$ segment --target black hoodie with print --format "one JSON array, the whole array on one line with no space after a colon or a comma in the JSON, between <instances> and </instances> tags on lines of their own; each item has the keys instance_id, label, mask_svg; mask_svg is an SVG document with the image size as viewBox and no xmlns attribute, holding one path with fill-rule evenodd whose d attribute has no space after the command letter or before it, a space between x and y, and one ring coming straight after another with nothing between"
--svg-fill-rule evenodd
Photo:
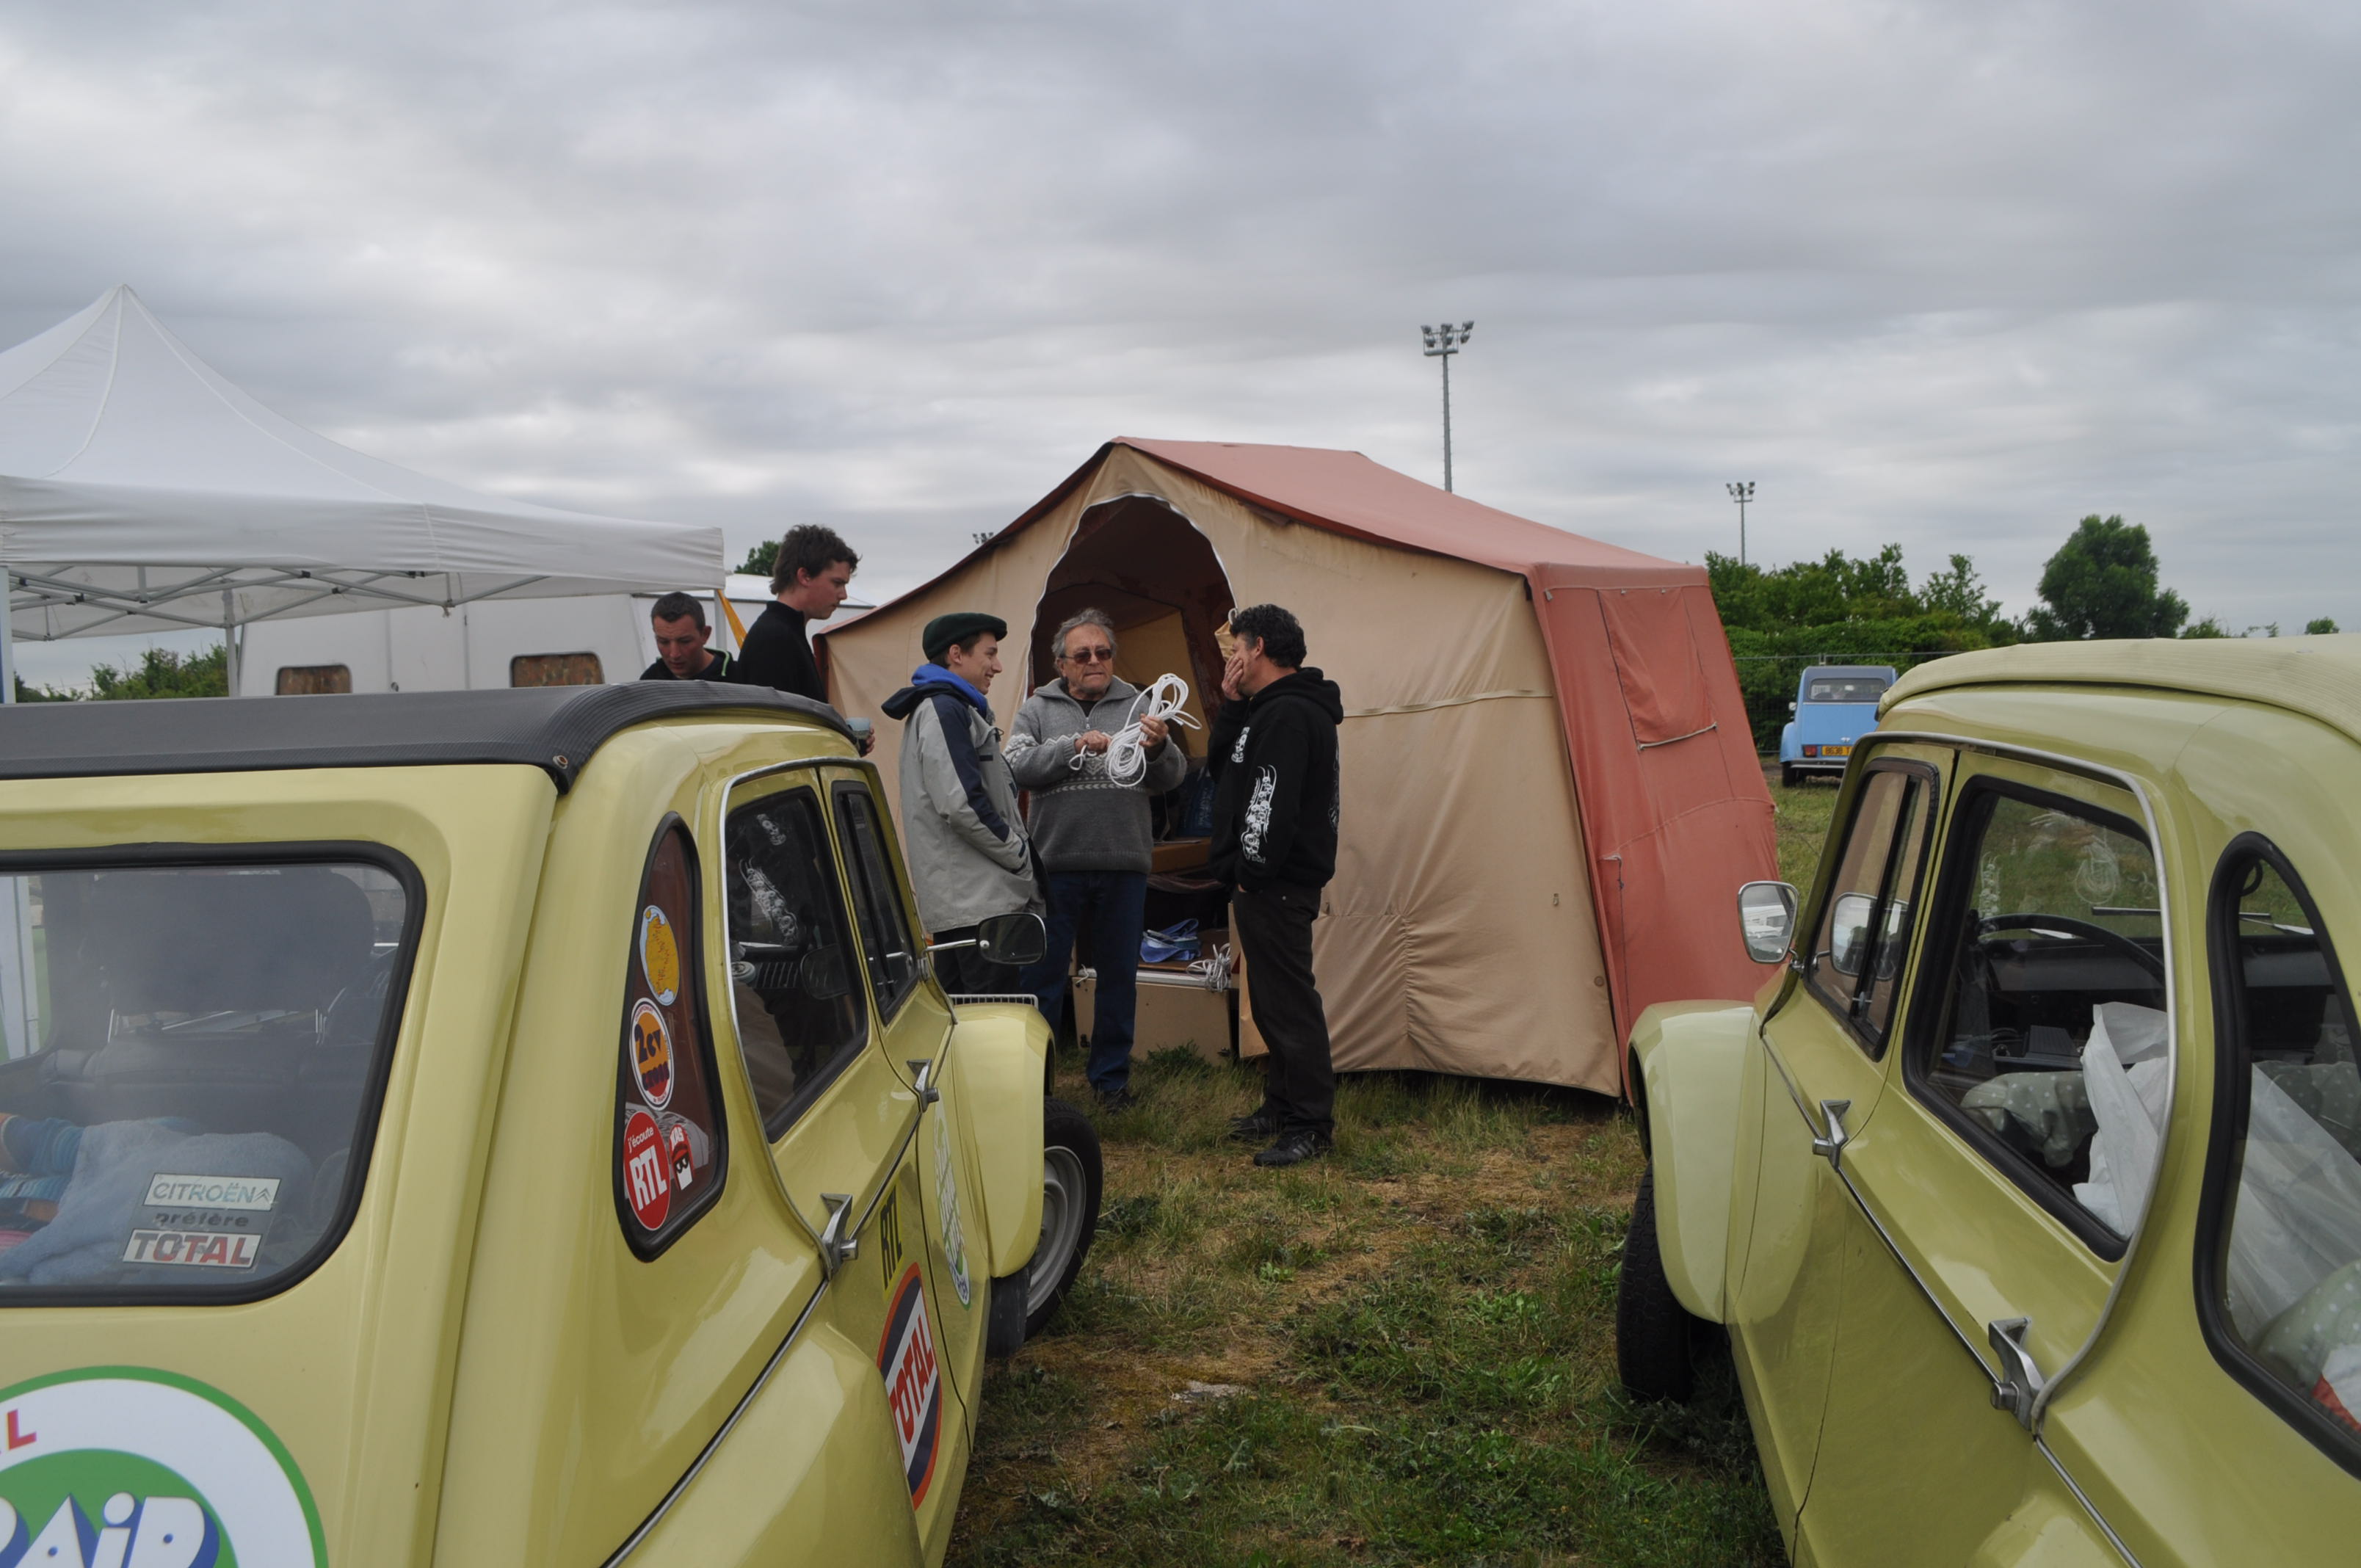
<instances>
[{"instance_id":1,"label":"black hoodie with print","mask_svg":"<svg viewBox=\"0 0 2361 1568\"><path fill-rule=\"evenodd\" d=\"M1249 698L1225 703L1210 738L1208 769L1216 784L1209 871L1228 883L1260 891L1275 882L1311 890L1324 886L1334 874L1340 808L1337 727L1344 717L1339 688L1315 667L1306 667L1273 681Z\"/></svg>"}]
</instances>

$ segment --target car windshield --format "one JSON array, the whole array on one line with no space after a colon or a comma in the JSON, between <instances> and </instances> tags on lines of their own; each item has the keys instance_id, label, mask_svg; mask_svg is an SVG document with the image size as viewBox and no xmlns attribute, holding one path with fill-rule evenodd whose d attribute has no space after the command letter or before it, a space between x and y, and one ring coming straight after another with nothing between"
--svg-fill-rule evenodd
<instances>
[{"instance_id":1,"label":"car windshield","mask_svg":"<svg viewBox=\"0 0 2361 1568\"><path fill-rule=\"evenodd\" d=\"M1817 677L1808 682L1805 701L1816 703L1872 703L1877 701L1886 690L1889 683L1881 677L1873 676Z\"/></svg>"},{"instance_id":2,"label":"car windshield","mask_svg":"<svg viewBox=\"0 0 2361 1568\"><path fill-rule=\"evenodd\" d=\"M375 1096L398 1014L414 901L390 869L358 861L61 867L0 872L0 1303L55 1299L55 1293L139 1299L256 1296L291 1280L332 1241L365 1164Z\"/></svg>"}]
</instances>

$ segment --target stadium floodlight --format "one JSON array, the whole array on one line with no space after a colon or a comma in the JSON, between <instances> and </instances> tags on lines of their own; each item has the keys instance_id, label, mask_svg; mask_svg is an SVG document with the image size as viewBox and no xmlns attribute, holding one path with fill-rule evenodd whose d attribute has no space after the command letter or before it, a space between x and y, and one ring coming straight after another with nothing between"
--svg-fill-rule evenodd
<instances>
[{"instance_id":1,"label":"stadium floodlight","mask_svg":"<svg viewBox=\"0 0 2361 1568\"><path fill-rule=\"evenodd\" d=\"M1473 321L1466 321L1455 326L1446 320L1441 326L1421 325L1424 356L1441 358L1444 421L1444 488L1448 492L1454 489L1449 379L1449 358L1464 348L1473 329Z\"/></svg>"},{"instance_id":2,"label":"stadium floodlight","mask_svg":"<svg viewBox=\"0 0 2361 1568\"><path fill-rule=\"evenodd\" d=\"M1746 546L1745 509L1754 496L1756 486L1754 481L1729 482L1726 487L1731 498L1738 504L1740 518L1740 542L1739 562L1742 566L1746 562Z\"/></svg>"}]
</instances>

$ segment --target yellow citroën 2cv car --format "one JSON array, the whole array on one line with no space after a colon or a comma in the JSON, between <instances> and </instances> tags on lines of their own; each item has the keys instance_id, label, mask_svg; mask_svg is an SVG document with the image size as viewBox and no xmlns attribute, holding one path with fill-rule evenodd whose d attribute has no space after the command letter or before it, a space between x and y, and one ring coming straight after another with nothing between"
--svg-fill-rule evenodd
<instances>
[{"instance_id":1,"label":"yellow citro\u00ebn 2cv car","mask_svg":"<svg viewBox=\"0 0 2361 1568\"><path fill-rule=\"evenodd\" d=\"M1631 1080L1651 1156L1621 1268L1618 1351L1625 1385L1646 1398L1685 1396L1702 1322L1725 1325L1773 1505L1795 1561L1833 1566L2351 1563L2361 1550L2361 1034L2346 959L2361 947L2361 636L2246 641L2051 643L1944 658L1906 674L1851 761L1813 889L1757 883L1738 893L1749 949L1777 971L1751 1005L1696 1002L1651 1009L1635 1026Z\"/></svg>"},{"instance_id":2,"label":"yellow citro\u00ebn 2cv car","mask_svg":"<svg viewBox=\"0 0 2361 1568\"><path fill-rule=\"evenodd\" d=\"M0 728L0 1564L173 1568L215 1565L939 1563L962 1486L988 1351L1009 1352L1057 1309L1096 1227L1098 1146L1080 1114L1045 1096L1047 1029L1029 1006L947 999L932 977L878 781L832 710L747 687L656 684L595 688L9 707ZM1038 921L1016 915L980 938L1010 962L1038 954Z\"/></svg>"}]
</instances>

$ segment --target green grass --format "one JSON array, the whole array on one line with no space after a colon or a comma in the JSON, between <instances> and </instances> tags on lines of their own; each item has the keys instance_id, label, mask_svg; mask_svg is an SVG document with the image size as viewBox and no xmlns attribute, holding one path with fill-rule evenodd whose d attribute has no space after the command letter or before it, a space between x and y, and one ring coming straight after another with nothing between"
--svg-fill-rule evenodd
<instances>
[{"instance_id":1,"label":"green grass","mask_svg":"<svg viewBox=\"0 0 2361 1568\"><path fill-rule=\"evenodd\" d=\"M1784 1560L1726 1355L1708 1365L1694 1406L1635 1408L1615 1383L1612 1325L1616 1271L1642 1158L1629 1116L1598 1096L1410 1074L1355 1075L1340 1086L1337 1146L1329 1158L1287 1172L1258 1171L1222 1133L1260 1093L1256 1072L1164 1053L1134 1075L1143 1102L1100 1124L1109 1176L1098 1241L1066 1310L1043 1337L988 1373L977 1448L949 1560L965 1568L1089 1563L1196 1568L1299 1565L1777 1564ZM1774 791L1783 875L1807 885L1837 791L1817 784ZM1061 1093L1085 1103L1078 1061L1060 1062ZM1193 1383L1235 1386L1227 1398L1176 1398Z\"/></svg>"}]
</instances>

